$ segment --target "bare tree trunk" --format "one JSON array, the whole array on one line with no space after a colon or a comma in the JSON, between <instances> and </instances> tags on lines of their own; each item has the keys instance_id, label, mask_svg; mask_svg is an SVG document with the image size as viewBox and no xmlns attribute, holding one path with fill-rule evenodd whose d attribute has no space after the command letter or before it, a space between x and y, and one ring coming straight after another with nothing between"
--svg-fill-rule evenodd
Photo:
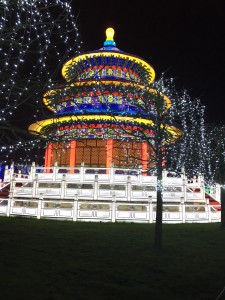
<instances>
[{"instance_id":1,"label":"bare tree trunk","mask_svg":"<svg viewBox=\"0 0 225 300\"><path fill-rule=\"evenodd\" d=\"M162 150L158 151L157 170L157 197L156 216L155 232L154 243L154 247L157 249L161 249L162 247L162 223L163 203L163 189L162 172L163 168L162 167Z\"/></svg>"},{"instance_id":2,"label":"bare tree trunk","mask_svg":"<svg viewBox=\"0 0 225 300\"><path fill-rule=\"evenodd\" d=\"M154 247L157 249L161 249L162 247L162 192L161 190L157 190L157 206L156 217L155 232Z\"/></svg>"}]
</instances>

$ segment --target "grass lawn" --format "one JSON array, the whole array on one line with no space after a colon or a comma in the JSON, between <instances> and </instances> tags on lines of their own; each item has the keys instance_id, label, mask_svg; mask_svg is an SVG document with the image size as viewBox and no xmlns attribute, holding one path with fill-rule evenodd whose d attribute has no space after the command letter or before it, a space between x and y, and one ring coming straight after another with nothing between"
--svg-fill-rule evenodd
<instances>
[{"instance_id":1,"label":"grass lawn","mask_svg":"<svg viewBox=\"0 0 225 300\"><path fill-rule=\"evenodd\" d=\"M215 300L225 285L225 230L221 229L220 223L208 224L163 224L163 248L160 252L153 249L154 224L102 223L92 223L50 220L42 220L14 217L0 217L0 300L29 299L73 299L108 300L112 299L159 300ZM225 294L220 300L225 299Z\"/></svg>"}]
</instances>

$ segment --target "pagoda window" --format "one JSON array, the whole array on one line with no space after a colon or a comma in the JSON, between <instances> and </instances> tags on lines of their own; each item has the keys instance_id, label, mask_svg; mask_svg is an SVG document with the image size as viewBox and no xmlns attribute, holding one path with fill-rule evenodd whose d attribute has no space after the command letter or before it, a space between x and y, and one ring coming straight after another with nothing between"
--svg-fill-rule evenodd
<instances>
[{"instance_id":1,"label":"pagoda window","mask_svg":"<svg viewBox=\"0 0 225 300\"><path fill-rule=\"evenodd\" d=\"M70 162L70 142L55 142L57 143L53 143L52 156L52 161L55 162L57 161L59 166L69 166Z\"/></svg>"},{"instance_id":2,"label":"pagoda window","mask_svg":"<svg viewBox=\"0 0 225 300\"><path fill-rule=\"evenodd\" d=\"M115 166L119 167L123 167L140 165L141 163L141 142L133 142L135 141L123 142L118 140L114 140L113 151L113 159Z\"/></svg>"},{"instance_id":3,"label":"pagoda window","mask_svg":"<svg viewBox=\"0 0 225 300\"><path fill-rule=\"evenodd\" d=\"M106 140L94 139L85 140L81 140L77 141L76 152L76 165L80 165L82 161L83 162L88 166L98 167L102 167L105 166L106 162Z\"/></svg>"}]
</instances>

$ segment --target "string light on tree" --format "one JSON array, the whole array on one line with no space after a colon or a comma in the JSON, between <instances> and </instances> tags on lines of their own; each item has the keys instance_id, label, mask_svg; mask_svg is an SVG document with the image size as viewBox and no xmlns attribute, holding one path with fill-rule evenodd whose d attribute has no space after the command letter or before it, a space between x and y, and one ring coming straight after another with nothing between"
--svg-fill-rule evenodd
<instances>
[{"instance_id":1,"label":"string light on tree","mask_svg":"<svg viewBox=\"0 0 225 300\"><path fill-rule=\"evenodd\" d=\"M65 61L75 53L79 53L82 46L82 41L80 41L78 31L72 11L69 3L65 1L54 0L48 1L21 1L0 1L0 44L1 56L0 65L1 85L0 89L1 99L0 110L1 142L6 144L15 139L15 135L19 138L24 139L28 139L27 131L24 125L24 131L21 130L14 135L17 126L11 128L11 124L15 124L21 112L21 105L24 110L37 112L36 100L40 98L46 88L46 83L57 80L58 71L61 61ZM38 109L37 118L41 111L43 110ZM41 102L37 101L40 109Z\"/></svg>"}]
</instances>

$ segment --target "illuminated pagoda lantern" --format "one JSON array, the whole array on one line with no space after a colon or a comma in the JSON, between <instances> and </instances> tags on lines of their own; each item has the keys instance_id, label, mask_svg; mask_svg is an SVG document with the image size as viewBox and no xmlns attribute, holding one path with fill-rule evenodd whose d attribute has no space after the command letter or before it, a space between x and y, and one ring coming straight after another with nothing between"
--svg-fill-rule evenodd
<instances>
[{"instance_id":1,"label":"illuminated pagoda lantern","mask_svg":"<svg viewBox=\"0 0 225 300\"><path fill-rule=\"evenodd\" d=\"M51 167L56 162L61 166L73 168L79 166L84 162L85 166L109 168L113 161L115 167L130 167L139 166L145 171L151 164L152 151L146 141L139 138L135 134L144 124L149 135L154 133L151 129L152 120L145 118L145 113L134 103L140 101L142 96L135 91L143 91L144 87L149 85L155 80L155 72L152 66L140 57L124 52L117 48L114 39L114 31L111 27L106 32L106 41L101 49L80 54L67 61L62 68L62 75L65 80L65 84L46 92L43 99L44 103L52 112L52 118L39 121L29 126L29 132L48 140L45 152L45 167ZM164 96L168 109L170 106L170 100Z\"/></svg>"}]
</instances>

